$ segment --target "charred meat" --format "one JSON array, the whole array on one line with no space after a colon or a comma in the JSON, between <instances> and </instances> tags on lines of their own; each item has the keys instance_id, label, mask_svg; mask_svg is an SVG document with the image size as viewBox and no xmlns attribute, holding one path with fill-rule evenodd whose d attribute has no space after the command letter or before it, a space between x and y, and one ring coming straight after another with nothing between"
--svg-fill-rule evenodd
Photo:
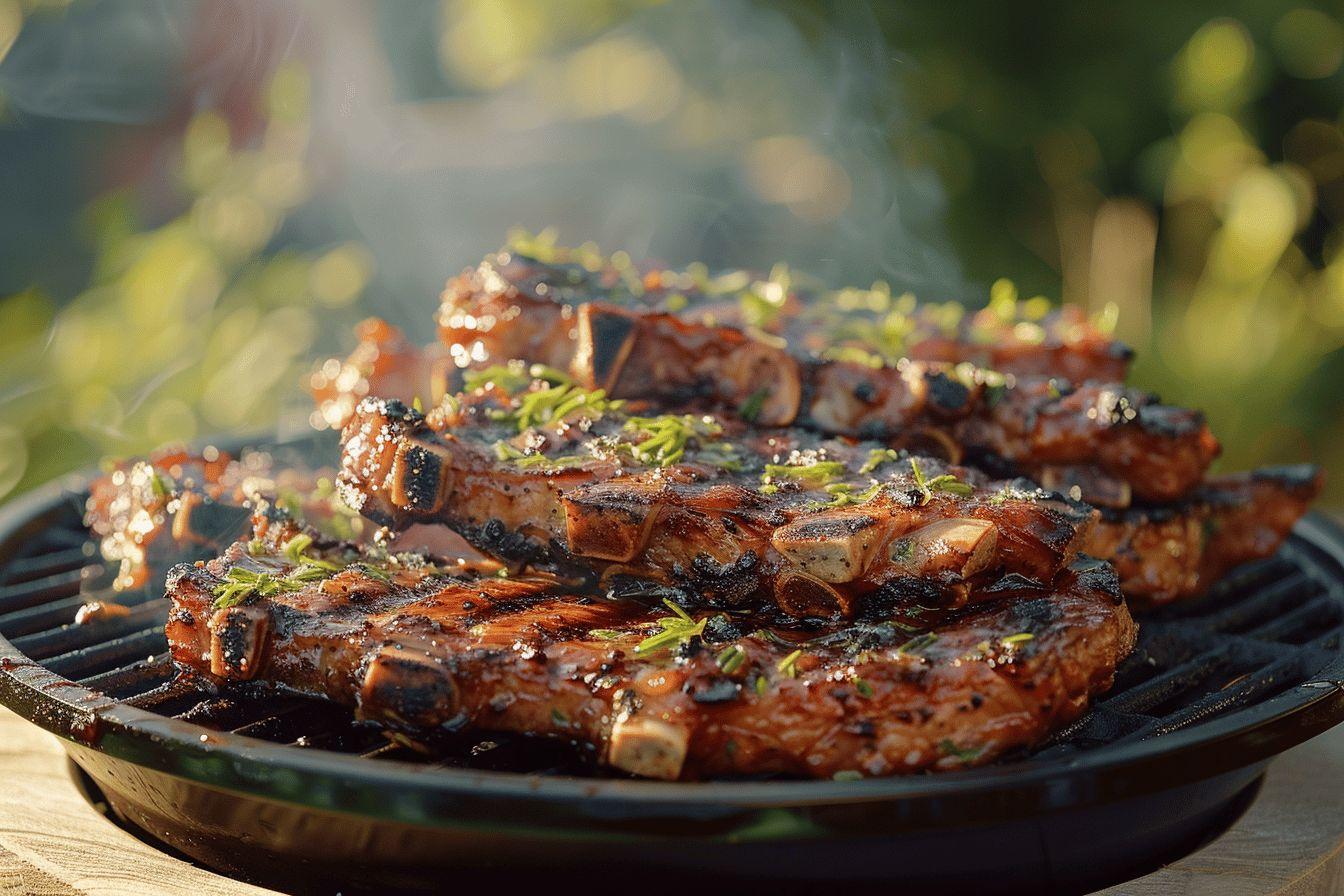
<instances>
[{"instance_id":1,"label":"charred meat","mask_svg":"<svg viewBox=\"0 0 1344 896\"><path fill-rule=\"evenodd\" d=\"M1023 481L992 482L979 473L869 443L825 439L805 430L761 430L703 415L638 416L596 392L524 377L509 391L496 379L423 415L394 402L364 401L345 431L338 487L344 500L375 521L398 529L413 523L443 523L465 534L479 549L511 561L589 572L606 588L627 577L674 587L718 607L751 606L764 597L796 616L853 616L868 597L887 603L938 597L944 602L962 603L981 580L1012 572L1046 584L1072 560L1096 512Z\"/></svg>"},{"instance_id":2,"label":"charred meat","mask_svg":"<svg viewBox=\"0 0 1344 896\"><path fill-rule=\"evenodd\" d=\"M504 254L449 284L440 313L440 332L458 366L476 366L518 359L560 370L588 389L602 389L615 398L651 399L670 409L717 407L761 425L799 425L834 435L880 439L896 446L937 450L950 461L967 460L1039 479L1052 476L1074 482L1090 502L1125 507L1131 498L1171 502L1191 492L1220 450L1199 412L1162 405L1154 396L1109 381L1075 381L1057 371L1006 374L947 357L958 352L943 348L924 352L938 360L891 359L844 344L824 356L801 351L802 335L780 338L724 313L670 313L672 295L650 305L629 298L634 286L609 271L590 272L578 265L550 266Z\"/></svg>"},{"instance_id":3,"label":"charred meat","mask_svg":"<svg viewBox=\"0 0 1344 896\"><path fill-rule=\"evenodd\" d=\"M1108 323L1091 320L1074 306L1052 311L1042 298L1021 302L1003 289L996 290L987 309L969 313L958 303L917 303L912 295L895 296L881 283L870 289L830 290L781 266L763 277L740 270L711 275L702 264L678 271L651 264L637 265L624 256L602 257L595 252L570 250L534 240L521 240L447 283L439 313L440 334L461 367L480 360L483 354L495 359L526 358L563 368L567 354L564 344L578 308L593 301L640 313L669 313L692 323L757 331L778 337L804 352L874 355L891 364L901 358L957 364L967 362L1017 376L1052 376L1074 381L1124 382L1133 352L1108 334Z\"/></svg>"},{"instance_id":4,"label":"charred meat","mask_svg":"<svg viewBox=\"0 0 1344 896\"><path fill-rule=\"evenodd\" d=\"M978 765L1037 742L1084 711L1091 696L1109 687L1116 665L1132 648L1136 631L1108 566L1081 560L1048 587L1024 586L1015 578L995 590L1012 596L914 625L839 623L807 630L774 615L713 613L687 607L567 594L550 578L463 578L424 560L321 542L294 527L263 524L254 538L234 545L217 561L177 567L169 578L169 642L179 665L226 680L254 680L326 697L355 708L359 717L425 740L444 727L523 732L587 742L613 769L668 780L776 773L812 777L873 776Z\"/></svg>"},{"instance_id":5,"label":"charred meat","mask_svg":"<svg viewBox=\"0 0 1344 896\"><path fill-rule=\"evenodd\" d=\"M1141 605L1157 605L1201 594L1236 566L1273 555L1322 488L1321 472L1311 466L1294 466L1212 477L1190 499L1177 505L1136 508L1118 512L1104 511L1098 524L1087 533L1084 551L1111 560L1120 576L1126 596Z\"/></svg>"}]
</instances>

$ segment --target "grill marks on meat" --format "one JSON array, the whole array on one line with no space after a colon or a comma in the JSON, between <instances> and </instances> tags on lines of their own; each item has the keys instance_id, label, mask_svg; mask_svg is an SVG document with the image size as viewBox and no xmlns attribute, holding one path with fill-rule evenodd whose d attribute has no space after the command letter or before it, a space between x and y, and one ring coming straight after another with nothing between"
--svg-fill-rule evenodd
<instances>
[{"instance_id":1,"label":"grill marks on meat","mask_svg":"<svg viewBox=\"0 0 1344 896\"><path fill-rule=\"evenodd\" d=\"M1025 322L995 327L977 315L970 329L1009 341L1002 359L1034 357L1007 377L955 363L978 355L960 337L916 338L938 360L885 363L795 356L787 346L806 349L812 322L790 326L787 307L798 302L781 300L782 338L753 329L728 307L657 289L634 295L630 282L614 271L590 272L576 265L549 265L503 253L448 284L439 316L440 334L459 366L520 359L568 371L582 384L622 397L653 399L665 405L711 404L725 407L763 425L801 424L831 434L942 446L948 459L982 455L1037 479L1057 468L1092 468L1100 486L1084 496L1097 502L1177 500L1195 487L1220 448L1199 413L1161 405L1153 396L1084 375L1076 387L1045 359L1069 352L1061 342L1035 354L1010 338ZM1056 317L1058 333L1086 333L1070 313ZM673 294L697 310L668 314ZM1030 324L1043 342L1045 328Z\"/></svg>"},{"instance_id":2,"label":"grill marks on meat","mask_svg":"<svg viewBox=\"0 0 1344 896\"><path fill-rule=\"evenodd\" d=\"M1098 525L1088 531L1084 550L1114 563L1128 598L1143 605L1158 605L1201 594L1237 565L1273 555L1322 488L1322 474L1314 467L1304 465L1273 468L1209 478L1189 500L1178 505L1140 508L1104 513Z\"/></svg>"},{"instance_id":3,"label":"grill marks on meat","mask_svg":"<svg viewBox=\"0 0 1344 896\"><path fill-rule=\"evenodd\" d=\"M876 444L826 440L803 430L758 430L711 418L639 418L611 409L595 415L579 407L560 420L522 430L496 420L526 406L547 384L538 381L511 397L496 386L458 397L425 417L396 402L363 401L345 432L339 487L346 501L379 523L399 528L415 523L442 523L463 532L478 548L512 561L592 572L605 587L628 576L674 587L716 606L741 607L763 597L796 616L855 616L868 595L926 597L931 589L951 605L965 602L978 582L1008 571L1045 584L1072 561L1096 512L1024 482L992 483L978 473L925 458L913 460ZM639 445L666 426L690 428L677 462L659 468L638 457Z\"/></svg>"},{"instance_id":4,"label":"grill marks on meat","mask_svg":"<svg viewBox=\"0 0 1344 896\"><path fill-rule=\"evenodd\" d=\"M945 615L918 639L894 626L838 624L805 633L768 615L693 616L703 630L666 650L636 650L668 614L639 602L568 596L550 578L466 579L332 545L322 555L333 560L362 559L322 581L215 610L214 590L237 567L282 578L294 571L281 549L288 529L259 533L262 549L239 542L214 562L175 568L167 586L174 605L167 632L178 664L225 679L262 681L355 706L358 716L425 738L444 726L548 735L592 744L607 765L630 773L669 780L770 773L822 777L844 774L880 775L981 764L1038 741L1082 712L1091 696L1109 687L1117 662L1131 650L1136 632L1108 566L1080 561L1049 588L1017 592L1017 598Z\"/></svg>"}]
</instances>

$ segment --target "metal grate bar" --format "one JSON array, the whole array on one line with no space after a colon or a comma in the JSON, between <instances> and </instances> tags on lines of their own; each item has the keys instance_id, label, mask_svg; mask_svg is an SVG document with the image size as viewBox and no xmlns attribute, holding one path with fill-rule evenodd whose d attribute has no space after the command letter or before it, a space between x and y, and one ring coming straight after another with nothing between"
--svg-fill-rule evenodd
<instances>
[{"instance_id":1,"label":"metal grate bar","mask_svg":"<svg viewBox=\"0 0 1344 896\"><path fill-rule=\"evenodd\" d=\"M67 597L79 592L84 577L81 568L56 573L21 583L0 588L0 619L5 614L9 614L44 604L61 597Z\"/></svg>"},{"instance_id":2,"label":"metal grate bar","mask_svg":"<svg viewBox=\"0 0 1344 896\"><path fill-rule=\"evenodd\" d=\"M166 599L156 599L133 607L127 615L81 625L70 624L14 639L12 644L31 658L41 660L136 632L152 626L163 626L171 602Z\"/></svg>"},{"instance_id":3,"label":"metal grate bar","mask_svg":"<svg viewBox=\"0 0 1344 896\"><path fill-rule=\"evenodd\" d=\"M69 678L85 678L113 669L120 668L137 657L142 658L150 657L166 649L167 643L162 628L156 625L134 633L53 657L44 663L48 669Z\"/></svg>"},{"instance_id":4,"label":"metal grate bar","mask_svg":"<svg viewBox=\"0 0 1344 896\"><path fill-rule=\"evenodd\" d=\"M1299 683L1302 679L1300 664L1296 657L1288 657L1271 664L1252 675L1246 675L1225 685L1220 689L1199 697L1183 707L1167 713L1159 719L1146 736L1152 737L1171 732L1277 694Z\"/></svg>"},{"instance_id":5,"label":"metal grate bar","mask_svg":"<svg viewBox=\"0 0 1344 896\"><path fill-rule=\"evenodd\" d=\"M1339 605L1329 598L1319 597L1287 614L1250 630L1247 634L1254 637L1274 641L1294 643L1306 642L1324 630L1338 627L1341 615Z\"/></svg>"},{"instance_id":6,"label":"metal grate bar","mask_svg":"<svg viewBox=\"0 0 1344 896\"><path fill-rule=\"evenodd\" d=\"M1130 713L1149 712L1153 707L1189 691L1231 664L1233 651L1231 645L1224 645L1204 653L1137 686L1122 692L1109 695L1098 704L1108 710Z\"/></svg>"},{"instance_id":7,"label":"metal grate bar","mask_svg":"<svg viewBox=\"0 0 1344 896\"><path fill-rule=\"evenodd\" d=\"M1265 586L1260 590L1218 610L1209 621L1211 627L1218 631L1236 634L1248 631L1298 606L1304 601L1320 593L1320 586L1303 572L1297 571Z\"/></svg>"},{"instance_id":8,"label":"metal grate bar","mask_svg":"<svg viewBox=\"0 0 1344 896\"><path fill-rule=\"evenodd\" d=\"M58 573L81 569L91 564L93 556L92 545L83 545L36 556L18 559L10 563L0 574L0 585L9 586Z\"/></svg>"},{"instance_id":9,"label":"metal grate bar","mask_svg":"<svg viewBox=\"0 0 1344 896\"><path fill-rule=\"evenodd\" d=\"M91 594L80 594L76 585L75 594L53 598L47 603L0 615L0 634L10 639L56 629L73 622L78 609L96 596ZM137 606L151 599L150 592L129 592L115 598L124 606Z\"/></svg>"},{"instance_id":10,"label":"metal grate bar","mask_svg":"<svg viewBox=\"0 0 1344 896\"><path fill-rule=\"evenodd\" d=\"M143 693L175 677L176 671L167 652L116 668L107 670L79 680L85 687L122 699Z\"/></svg>"}]
</instances>

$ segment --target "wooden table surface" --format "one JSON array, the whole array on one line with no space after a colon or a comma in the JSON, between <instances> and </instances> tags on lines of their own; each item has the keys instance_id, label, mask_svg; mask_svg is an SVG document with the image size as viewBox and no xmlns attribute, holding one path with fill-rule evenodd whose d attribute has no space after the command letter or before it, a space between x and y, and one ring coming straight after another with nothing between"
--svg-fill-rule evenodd
<instances>
[{"instance_id":1,"label":"wooden table surface","mask_svg":"<svg viewBox=\"0 0 1344 896\"><path fill-rule=\"evenodd\" d=\"M257 896L273 892L233 881L164 854L122 830L92 808L71 779L65 756L55 738L0 708L0 896L150 896L187 893L197 896ZM1151 875L1104 891L1105 896L1317 896L1344 892L1344 725L1280 757L1271 768L1258 800L1230 830L1210 845Z\"/></svg>"}]
</instances>

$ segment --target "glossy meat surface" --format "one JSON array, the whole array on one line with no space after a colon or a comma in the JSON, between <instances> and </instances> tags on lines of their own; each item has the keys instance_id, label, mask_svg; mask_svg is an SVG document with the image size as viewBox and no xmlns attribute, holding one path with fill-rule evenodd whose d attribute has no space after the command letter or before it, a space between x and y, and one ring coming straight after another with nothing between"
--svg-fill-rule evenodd
<instances>
[{"instance_id":1,"label":"glossy meat surface","mask_svg":"<svg viewBox=\"0 0 1344 896\"><path fill-rule=\"evenodd\" d=\"M606 589L628 578L682 589L690 600L729 608L770 602L797 616L857 616L868 601L883 605L924 601L960 604L986 579L1012 572L1045 584L1071 562L1096 512L1024 481L992 482L979 473L869 443L824 439L806 430L763 430L707 416L638 416L592 392L522 377L511 393L494 380L422 416L396 402L364 401L344 433L339 489L345 501L379 523L400 529L415 523L439 523L458 529L481 550L515 562L588 574Z\"/></svg>"},{"instance_id":2,"label":"glossy meat surface","mask_svg":"<svg viewBox=\"0 0 1344 896\"><path fill-rule=\"evenodd\" d=\"M602 269L592 273L580 265L550 265L503 252L448 284L439 316L440 333L459 367L519 359L565 371L587 388L602 388L615 397L651 399L669 407L715 406L763 425L801 425L831 434L883 439L906 447L936 445L949 460L971 459L1032 477L1067 476L1093 502L1126 507L1132 497L1153 501L1175 500L1193 490L1220 449L1199 413L1160 404L1153 396L1093 376L1071 377L1072 365L1055 366L1058 346L1004 372L964 363L984 353L955 351L963 342L953 335L921 337L928 350L895 357L860 348L838 334L831 340L815 318L823 312L785 295L773 310L776 334L743 318L739 306L708 301L696 288L674 292ZM993 326L977 313L966 326L1004 340L1028 327L1028 321ZM1055 316L1061 332L1083 329L1063 311ZM879 326L851 321L853 333L881 333ZM1029 323L1033 333L1044 333L1042 323ZM1014 344L1011 351L1025 355L1026 347ZM808 310L786 314L792 304Z\"/></svg>"},{"instance_id":3,"label":"glossy meat surface","mask_svg":"<svg viewBox=\"0 0 1344 896\"><path fill-rule=\"evenodd\" d=\"M1158 605L1202 594L1235 566L1273 555L1322 488L1322 473L1312 466L1295 466L1212 477L1190 499L1177 505L1139 508L1102 514L1100 522L1087 533L1084 551L1114 563L1127 597L1138 605Z\"/></svg>"},{"instance_id":4,"label":"glossy meat surface","mask_svg":"<svg viewBox=\"0 0 1344 896\"><path fill-rule=\"evenodd\" d=\"M912 295L896 296L879 284L870 289L828 289L781 266L764 276L738 270L712 274L701 264L679 270L536 243L505 248L446 284L439 315L441 335L465 366L475 352L503 358L533 358L535 352L557 351L546 363L564 367L563 330L579 305L598 302L641 313L672 313L691 323L754 329L785 339L802 351L820 354L838 349L862 351L892 362L901 358L954 363L968 362L1018 376L1056 376L1075 381L1123 382L1134 352L1108 334L1106 324L1091 320L1075 306L1052 310L1041 300L1019 302L1009 295L994 295L988 308L972 312L955 302L917 302Z\"/></svg>"},{"instance_id":5,"label":"glossy meat surface","mask_svg":"<svg viewBox=\"0 0 1344 896\"><path fill-rule=\"evenodd\" d=\"M175 568L167 586L173 605L167 630L174 658L182 667L225 679L263 681L354 706L359 716L422 739L445 727L521 732L571 739L594 746L605 764L633 774L670 780L742 775L874 776L979 765L1038 742L1085 710L1090 697L1109 687L1116 665L1132 648L1136 631L1108 566L1081 560L1047 589L1006 582L995 599L974 608L910 621L806 627L769 614L726 613L567 594L550 578L476 579L453 574L424 560L307 541L298 528L262 523L257 538L234 545L217 561Z\"/></svg>"},{"instance_id":6,"label":"glossy meat surface","mask_svg":"<svg viewBox=\"0 0 1344 896\"><path fill-rule=\"evenodd\" d=\"M177 447L160 450L143 459L115 464L91 483L84 522L98 539L101 556L118 570L112 586L118 591L161 585L162 578L175 563L213 557L248 531L251 517L258 508L272 507L331 537L355 541L369 540L376 528L340 500L335 491L335 469L315 469L281 461L269 452L249 450L234 456L210 447L199 453ZM441 554L482 560L458 535L436 526L432 531L415 527L394 539L400 549L431 550Z\"/></svg>"}]
</instances>

